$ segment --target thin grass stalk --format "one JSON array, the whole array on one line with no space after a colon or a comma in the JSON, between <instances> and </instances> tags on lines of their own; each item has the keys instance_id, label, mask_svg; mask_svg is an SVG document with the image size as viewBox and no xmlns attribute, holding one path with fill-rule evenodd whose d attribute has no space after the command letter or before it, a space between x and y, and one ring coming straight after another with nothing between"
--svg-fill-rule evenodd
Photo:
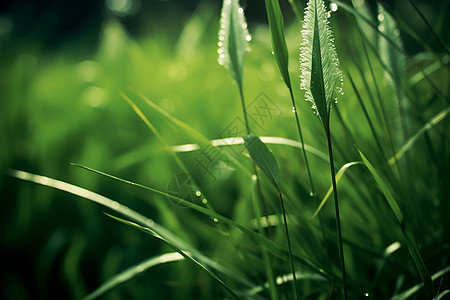
<instances>
[{"instance_id":1,"label":"thin grass stalk","mask_svg":"<svg viewBox=\"0 0 450 300\"><path fill-rule=\"evenodd\" d=\"M337 188L335 174L333 154L331 136L329 127L326 127L325 130L327 139L328 149L330 161L330 169L332 180L335 204L335 212L337 233L339 253L341 271L343 283L344 291L344 298L347 300L348 298L348 287L346 273L343 245L341 225L339 204Z\"/></svg>"},{"instance_id":2,"label":"thin grass stalk","mask_svg":"<svg viewBox=\"0 0 450 300\"><path fill-rule=\"evenodd\" d=\"M286 213L283 199L282 194L280 190L278 190L279 196L282 212L285 230L286 237L288 246L288 250L290 263L293 277L293 284L295 296L295 299L299 300L297 285L294 262L292 254L292 250L291 245L289 232L288 228L287 221Z\"/></svg>"},{"instance_id":3,"label":"thin grass stalk","mask_svg":"<svg viewBox=\"0 0 450 300\"><path fill-rule=\"evenodd\" d=\"M261 249L262 253L265 270L269 286L269 290L270 294L272 300L277 300L279 299L276 286L276 283L268 252L264 244ZM259 205L260 198L261 200L263 196L259 193L261 190L260 186L260 182L256 174L254 181L255 181L253 191L253 201L257 225L258 227L258 231L262 236L264 233L263 228L261 220L261 209Z\"/></svg>"}]
</instances>

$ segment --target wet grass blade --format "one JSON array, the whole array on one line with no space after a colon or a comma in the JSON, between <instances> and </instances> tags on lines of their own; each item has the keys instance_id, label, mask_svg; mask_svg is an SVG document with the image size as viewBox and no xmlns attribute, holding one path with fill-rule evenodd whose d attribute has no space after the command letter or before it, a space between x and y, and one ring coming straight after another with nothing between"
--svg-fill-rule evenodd
<instances>
[{"instance_id":1,"label":"wet grass blade","mask_svg":"<svg viewBox=\"0 0 450 300\"><path fill-rule=\"evenodd\" d=\"M123 216L142 227L145 228L161 237L180 249L187 251L199 261L203 264L210 266L227 275L237 280L246 286L253 287L254 284L231 271L231 270L215 262L203 255L186 243L179 237L157 223L153 220L148 218L124 205L98 194L83 188L58 180L53 179L48 177L17 170L10 170L10 176L27 181L32 182L57 189L86 199L101 205ZM197 210L209 216L221 218L221 220L226 218L205 208L198 206ZM122 181L126 181L101 172L90 169L91 171ZM179 201L184 201L183 205L191 202L172 196L174 198ZM130 182L126 183L142 187L141 185ZM172 195L156 191L168 197ZM88 170L90 168L85 167L83 167ZM230 220L230 224L234 223Z\"/></svg>"},{"instance_id":2,"label":"wet grass blade","mask_svg":"<svg viewBox=\"0 0 450 300\"><path fill-rule=\"evenodd\" d=\"M115 216L109 215L112 218L126 225L130 226L146 233L160 240L181 255L183 258L192 263L197 267L204 272L209 276L227 291L233 298L238 299L244 299L238 295L235 291L224 282L216 275L210 270L200 262L194 258L191 254L183 250L175 244L156 233L152 230L147 227L142 226L138 224Z\"/></svg>"},{"instance_id":3,"label":"wet grass blade","mask_svg":"<svg viewBox=\"0 0 450 300\"><path fill-rule=\"evenodd\" d=\"M242 91L242 83L244 60L244 56L249 47L248 43L251 38L248 32L243 10L240 6L238 0L224 0L223 2L221 14L219 36L219 51L219 64L224 66L228 71L239 87Z\"/></svg>"},{"instance_id":4,"label":"wet grass blade","mask_svg":"<svg viewBox=\"0 0 450 300\"><path fill-rule=\"evenodd\" d=\"M123 283L130 280L148 270L153 267L170 262L174 262L179 261L185 259L182 255L177 252L167 253L150 258L143 261L138 264L134 265L115 275L110 278L105 282L98 288L93 292L86 296L81 299L83 300L89 300L97 298L114 288Z\"/></svg>"},{"instance_id":5,"label":"wet grass blade","mask_svg":"<svg viewBox=\"0 0 450 300\"><path fill-rule=\"evenodd\" d=\"M417 245L412 234L406 227L404 217L402 212L389 187L384 180L378 173L362 152L358 148L358 151L363 161L385 197L391 209L394 214L401 229L407 244L409 252L415 264L421 279L424 284L427 291L429 297L434 297L434 289L432 281L427 268Z\"/></svg>"},{"instance_id":6,"label":"wet grass blade","mask_svg":"<svg viewBox=\"0 0 450 300\"><path fill-rule=\"evenodd\" d=\"M220 214L186 200L150 187L145 186L138 183L132 182L109 174L78 164L71 164L73 165L109 178L158 194L172 199L183 205L193 209L211 218L216 218L221 222L230 226L238 229L249 236L257 245L265 245L270 252L278 257L285 259L288 255L286 248L278 242L275 242L253 231L253 229L245 227L234 221ZM304 256L299 254L293 253L293 258L300 262L304 268L310 271L318 273L327 278L339 281L330 271ZM188 251L192 251L192 249Z\"/></svg>"}]
</instances>

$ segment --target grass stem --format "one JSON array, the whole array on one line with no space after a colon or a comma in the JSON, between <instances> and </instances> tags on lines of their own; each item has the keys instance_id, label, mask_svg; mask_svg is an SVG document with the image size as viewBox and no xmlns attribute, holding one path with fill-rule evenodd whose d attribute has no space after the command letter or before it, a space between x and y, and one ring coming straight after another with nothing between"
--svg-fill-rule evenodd
<instances>
[{"instance_id":1,"label":"grass stem","mask_svg":"<svg viewBox=\"0 0 450 300\"><path fill-rule=\"evenodd\" d=\"M345 263L344 256L342 235L340 215L338 196L336 181L335 174L333 154L332 149L331 136L329 126L326 126L325 129L327 139L328 147L330 162L330 169L331 173L335 204L335 210L337 233L338 243L341 271L344 288L344 299L348 300L348 287L346 275Z\"/></svg>"},{"instance_id":2,"label":"grass stem","mask_svg":"<svg viewBox=\"0 0 450 300\"><path fill-rule=\"evenodd\" d=\"M293 277L293 282L295 297L295 299L299 300L298 295L297 284L295 270L293 258L289 232L288 229L286 213L283 199L282 194L280 190L278 190L280 201L282 212L285 229L286 236L288 247L289 258L291 266L291 269Z\"/></svg>"}]
</instances>

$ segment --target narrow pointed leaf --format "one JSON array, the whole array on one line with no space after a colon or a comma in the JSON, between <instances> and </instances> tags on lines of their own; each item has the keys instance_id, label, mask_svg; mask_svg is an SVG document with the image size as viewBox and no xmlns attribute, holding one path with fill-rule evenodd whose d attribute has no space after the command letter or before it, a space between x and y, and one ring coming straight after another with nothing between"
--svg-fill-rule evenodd
<instances>
[{"instance_id":1,"label":"narrow pointed leaf","mask_svg":"<svg viewBox=\"0 0 450 300\"><path fill-rule=\"evenodd\" d=\"M284 81L288 88L291 89L291 85L289 73L288 68L289 61L289 57L284 31L284 25L283 16L279 4L278 0L265 0L266 9L269 23L269 27L271 32L271 37L273 50L276 61L281 74Z\"/></svg>"},{"instance_id":2,"label":"narrow pointed leaf","mask_svg":"<svg viewBox=\"0 0 450 300\"><path fill-rule=\"evenodd\" d=\"M320 117L324 125L328 123L331 106L333 102L337 101L337 95L342 93L342 73L338 67L339 63L334 44L334 40L325 9L325 6L322 0L310 0L305 11L302 34L303 40L301 47L300 61L301 79L301 89L306 91L305 96L307 101L313 102L312 106Z\"/></svg>"},{"instance_id":3,"label":"narrow pointed leaf","mask_svg":"<svg viewBox=\"0 0 450 300\"><path fill-rule=\"evenodd\" d=\"M268 178L275 186L279 191L280 187L280 177L278 165L274 156L267 146L255 135L248 135L243 137L245 146L249 153L251 157L256 164L264 173Z\"/></svg>"},{"instance_id":4,"label":"narrow pointed leaf","mask_svg":"<svg viewBox=\"0 0 450 300\"><path fill-rule=\"evenodd\" d=\"M132 279L153 267L170 262L179 261L185 259L182 255L176 252L171 253L167 253L149 258L137 264L132 266L117 274L111 277L98 288L93 292L83 298L83 300L89 300L97 298L107 292L121 284Z\"/></svg>"},{"instance_id":5,"label":"narrow pointed leaf","mask_svg":"<svg viewBox=\"0 0 450 300\"><path fill-rule=\"evenodd\" d=\"M434 294L434 290L431 278L429 274L428 270L422 257L418 246L411 232L406 228L403 214L387 184L384 180L378 173L362 152L358 148L358 151L364 163L375 180L378 186L382 192L386 199L397 220L399 224L406 241L408 248L410 254L415 264L418 271L419 275L425 286L430 296Z\"/></svg>"},{"instance_id":6,"label":"narrow pointed leaf","mask_svg":"<svg viewBox=\"0 0 450 300\"><path fill-rule=\"evenodd\" d=\"M224 0L221 13L219 36L219 40L218 44L219 48L218 52L219 54L219 64L224 66L240 88L242 85L242 78L245 52L249 49L248 42L251 38L248 32L243 10L240 6L238 0Z\"/></svg>"}]
</instances>

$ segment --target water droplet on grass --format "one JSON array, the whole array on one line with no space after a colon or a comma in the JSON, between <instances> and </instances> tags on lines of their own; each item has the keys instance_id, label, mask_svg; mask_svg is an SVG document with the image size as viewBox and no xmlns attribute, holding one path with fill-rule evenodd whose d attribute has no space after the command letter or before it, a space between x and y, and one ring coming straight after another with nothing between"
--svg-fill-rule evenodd
<instances>
[{"instance_id":1,"label":"water droplet on grass","mask_svg":"<svg viewBox=\"0 0 450 300\"><path fill-rule=\"evenodd\" d=\"M214 217L213 222L218 223L219 221L216 217L215 219Z\"/></svg>"}]
</instances>

